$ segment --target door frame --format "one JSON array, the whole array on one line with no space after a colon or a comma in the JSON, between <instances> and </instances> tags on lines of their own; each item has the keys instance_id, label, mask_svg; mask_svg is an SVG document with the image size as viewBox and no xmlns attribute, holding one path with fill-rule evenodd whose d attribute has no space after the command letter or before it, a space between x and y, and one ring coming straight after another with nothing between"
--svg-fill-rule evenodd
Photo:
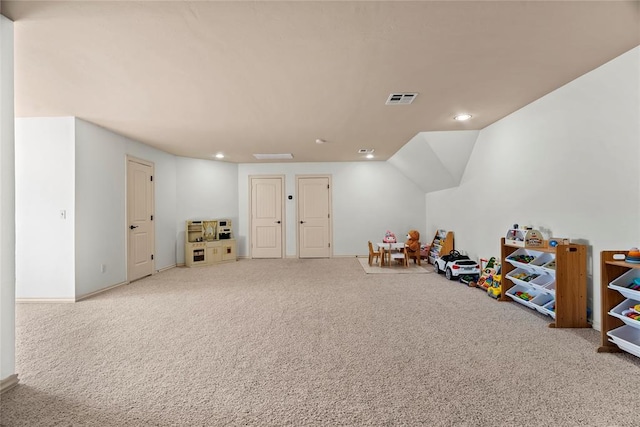
<instances>
[{"instance_id":1,"label":"door frame","mask_svg":"<svg viewBox=\"0 0 640 427\"><path fill-rule=\"evenodd\" d=\"M299 216L299 204L300 200L299 195L299 185L300 179L309 178L327 178L329 187L328 197L329 223L329 241L330 245L329 249L329 258L333 258L333 252L334 248L333 241L333 220L332 197L332 192L333 188L332 181L332 174L295 174L296 188L296 194L297 198L295 210L296 210L296 258L300 259L300 247Z\"/></svg>"},{"instance_id":2,"label":"door frame","mask_svg":"<svg viewBox=\"0 0 640 427\"><path fill-rule=\"evenodd\" d=\"M156 222L155 205L155 163L147 160L126 154L125 158L125 204L124 221L125 225L124 229L125 237L125 252L126 279L127 283L131 282L129 275L130 274L129 263L129 244L130 234L128 231L128 224L129 220L128 213L128 190L129 186L128 177L128 166L130 161L144 165L151 168L151 176L154 177L153 185L151 185L151 202L154 219L150 228L150 245L152 249L154 257L151 261L151 275L156 274L155 261L155 236L156 232L155 227Z\"/></svg>"},{"instance_id":3,"label":"door frame","mask_svg":"<svg viewBox=\"0 0 640 427\"><path fill-rule=\"evenodd\" d=\"M287 218L285 207L285 183L286 175L273 175L248 175L248 186L248 222L249 226L248 231L248 244L249 248L248 253L249 258L253 259L253 240L252 229L253 231L252 216L253 208L252 199L253 179L268 179L279 178L281 181L281 211L282 215L281 238L282 246L281 259L286 258L286 216Z\"/></svg>"}]
</instances>

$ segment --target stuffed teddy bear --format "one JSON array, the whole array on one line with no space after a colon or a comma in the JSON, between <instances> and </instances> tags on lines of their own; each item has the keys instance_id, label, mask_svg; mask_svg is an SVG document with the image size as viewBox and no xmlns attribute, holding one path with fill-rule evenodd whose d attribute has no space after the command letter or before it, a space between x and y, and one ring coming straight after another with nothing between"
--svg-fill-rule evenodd
<instances>
[{"instance_id":1,"label":"stuffed teddy bear","mask_svg":"<svg viewBox=\"0 0 640 427\"><path fill-rule=\"evenodd\" d=\"M407 235L407 239L408 239L405 243L407 247L410 251L415 252L420 250L420 241L419 243L420 236L419 232L416 230L410 230Z\"/></svg>"},{"instance_id":2,"label":"stuffed teddy bear","mask_svg":"<svg viewBox=\"0 0 640 427\"><path fill-rule=\"evenodd\" d=\"M396 243L396 237L394 233L388 230L387 230L384 237L383 242L388 243Z\"/></svg>"}]
</instances>

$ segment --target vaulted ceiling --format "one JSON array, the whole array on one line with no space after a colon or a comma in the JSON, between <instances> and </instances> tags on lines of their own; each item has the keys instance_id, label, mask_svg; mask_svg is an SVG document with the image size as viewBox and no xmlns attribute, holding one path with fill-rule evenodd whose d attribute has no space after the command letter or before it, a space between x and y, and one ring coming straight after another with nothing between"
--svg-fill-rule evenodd
<instances>
[{"instance_id":1,"label":"vaulted ceiling","mask_svg":"<svg viewBox=\"0 0 640 427\"><path fill-rule=\"evenodd\" d=\"M176 155L208 159L221 151L229 162L255 162L253 153L292 153L294 162L363 161L359 148L375 149L376 160L386 160L421 132L479 130L634 47L640 43L639 1L329 1L227 1L70 1L3 1L1 13L15 21L15 92L17 117L76 116ZM411 105L384 105L390 93L418 92ZM454 122L453 115L466 111L474 116L467 122Z\"/></svg>"}]
</instances>

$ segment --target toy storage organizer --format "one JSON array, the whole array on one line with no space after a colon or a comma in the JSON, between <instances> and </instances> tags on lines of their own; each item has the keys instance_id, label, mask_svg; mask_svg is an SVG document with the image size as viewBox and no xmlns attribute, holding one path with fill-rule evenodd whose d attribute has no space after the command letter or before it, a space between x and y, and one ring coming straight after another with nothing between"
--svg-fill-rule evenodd
<instances>
[{"instance_id":1,"label":"toy storage organizer","mask_svg":"<svg viewBox=\"0 0 640 427\"><path fill-rule=\"evenodd\" d=\"M583 245L571 244L554 247L542 247L528 248L509 242L506 238L501 238L502 277L509 280L502 280L502 290L501 301L514 301L554 319L550 327L572 328L591 327L587 321L586 247Z\"/></svg>"},{"instance_id":2,"label":"toy storage organizer","mask_svg":"<svg viewBox=\"0 0 640 427\"><path fill-rule=\"evenodd\" d=\"M433 265L436 259L444 255L448 255L450 251L454 249L454 236L452 231L441 230L437 230L435 235L430 246L428 260L429 263Z\"/></svg>"},{"instance_id":3,"label":"toy storage organizer","mask_svg":"<svg viewBox=\"0 0 640 427\"><path fill-rule=\"evenodd\" d=\"M640 320L636 320L634 306L640 304L640 290L636 283L640 277L640 264L634 264L624 261L625 251L602 251L601 256L601 304L602 310L601 345L597 352L617 352L623 350L640 358ZM614 259L614 255L622 255L622 260ZM626 313L630 313L634 317L629 317Z\"/></svg>"}]
</instances>

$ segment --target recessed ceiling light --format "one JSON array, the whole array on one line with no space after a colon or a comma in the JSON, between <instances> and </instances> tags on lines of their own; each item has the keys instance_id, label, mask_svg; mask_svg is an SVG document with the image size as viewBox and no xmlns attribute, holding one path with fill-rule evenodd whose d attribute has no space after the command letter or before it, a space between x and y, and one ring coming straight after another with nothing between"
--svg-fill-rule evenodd
<instances>
[{"instance_id":1,"label":"recessed ceiling light","mask_svg":"<svg viewBox=\"0 0 640 427\"><path fill-rule=\"evenodd\" d=\"M223 159L225 157L223 153L217 153L215 156L215 158L219 159Z\"/></svg>"},{"instance_id":2,"label":"recessed ceiling light","mask_svg":"<svg viewBox=\"0 0 640 427\"><path fill-rule=\"evenodd\" d=\"M280 154L253 154L254 157L259 160L265 160L284 159L293 159L293 155L290 153L282 153Z\"/></svg>"},{"instance_id":3,"label":"recessed ceiling light","mask_svg":"<svg viewBox=\"0 0 640 427\"><path fill-rule=\"evenodd\" d=\"M315 140L315 143L318 144L323 144L327 142L326 140L318 138L318 139Z\"/></svg>"},{"instance_id":4,"label":"recessed ceiling light","mask_svg":"<svg viewBox=\"0 0 640 427\"><path fill-rule=\"evenodd\" d=\"M464 121L468 120L473 116L467 113L462 113L464 114L459 114L455 116L454 115L454 120L459 121Z\"/></svg>"},{"instance_id":5,"label":"recessed ceiling light","mask_svg":"<svg viewBox=\"0 0 640 427\"><path fill-rule=\"evenodd\" d=\"M370 153L369 155L368 153L365 157L368 159L373 159L374 157L374 155Z\"/></svg>"}]
</instances>

